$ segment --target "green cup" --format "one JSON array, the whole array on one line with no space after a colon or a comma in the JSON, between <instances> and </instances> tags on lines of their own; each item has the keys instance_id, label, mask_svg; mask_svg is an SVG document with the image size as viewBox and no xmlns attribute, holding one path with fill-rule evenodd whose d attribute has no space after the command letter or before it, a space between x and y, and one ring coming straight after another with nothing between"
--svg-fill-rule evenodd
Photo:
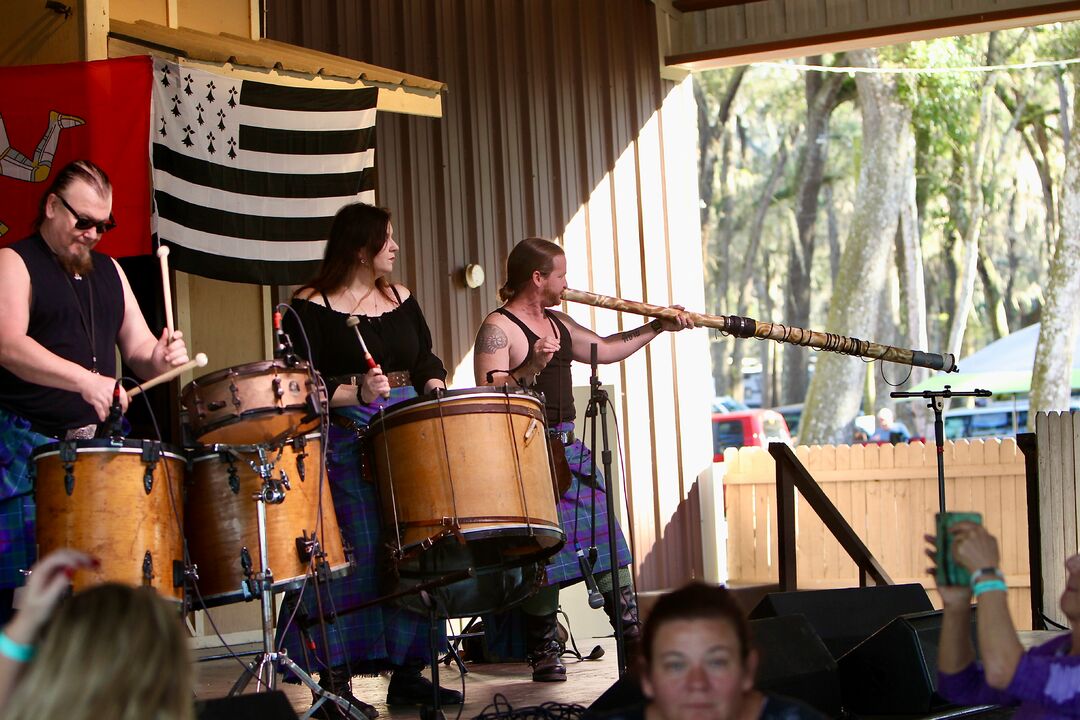
<instances>
[{"instance_id":1,"label":"green cup","mask_svg":"<svg viewBox=\"0 0 1080 720\"><path fill-rule=\"evenodd\" d=\"M970 522L982 525L982 517L980 513L968 512L947 512L936 514L936 546L935 561L936 565L935 578L938 586L966 586L970 584L971 576L968 570L955 561L952 552L952 543L953 539L948 529L958 522Z\"/></svg>"}]
</instances>

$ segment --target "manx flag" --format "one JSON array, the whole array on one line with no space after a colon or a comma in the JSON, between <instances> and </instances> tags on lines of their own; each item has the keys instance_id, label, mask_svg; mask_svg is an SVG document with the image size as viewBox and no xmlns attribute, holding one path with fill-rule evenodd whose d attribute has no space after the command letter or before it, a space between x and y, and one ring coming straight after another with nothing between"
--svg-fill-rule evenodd
<instances>
[{"instance_id":1,"label":"manx flag","mask_svg":"<svg viewBox=\"0 0 1080 720\"><path fill-rule=\"evenodd\" d=\"M176 269L221 280L270 284L297 284L311 277L320 262L334 214L346 203L374 201L374 158L377 88L331 89L289 86L249 80L158 60L154 62L152 156L157 238L170 248L170 260Z\"/></svg>"},{"instance_id":2,"label":"manx flag","mask_svg":"<svg viewBox=\"0 0 1080 720\"><path fill-rule=\"evenodd\" d=\"M0 68L0 247L29 236L43 193L63 166L76 159L89 159L103 168L113 184L113 213L118 226L103 238L96 249L116 257L151 253L150 213L151 193L148 165L150 128L150 98L153 68L148 55L100 61Z\"/></svg>"}]
</instances>

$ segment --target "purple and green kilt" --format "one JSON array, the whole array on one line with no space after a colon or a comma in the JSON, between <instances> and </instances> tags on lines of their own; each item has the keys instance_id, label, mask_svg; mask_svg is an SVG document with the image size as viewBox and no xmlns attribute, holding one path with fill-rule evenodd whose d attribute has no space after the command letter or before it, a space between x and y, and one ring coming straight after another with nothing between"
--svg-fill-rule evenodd
<instances>
[{"instance_id":1,"label":"purple and green kilt","mask_svg":"<svg viewBox=\"0 0 1080 720\"><path fill-rule=\"evenodd\" d=\"M20 571L29 569L36 559L35 524L35 506L33 493L31 456L33 449L56 440L31 430L29 421L0 408L0 588L14 588L22 585L25 579Z\"/></svg>"},{"instance_id":2,"label":"purple and green kilt","mask_svg":"<svg viewBox=\"0 0 1080 720\"><path fill-rule=\"evenodd\" d=\"M326 626L329 652L323 646L323 635L318 625L312 626L308 634L315 645L316 662L308 664L301 644L302 640L297 624L285 628L300 592L286 593L279 619L277 645L285 647L290 657L308 672L317 672L325 666L348 666L354 674L371 674L386 671L399 666L429 663L429 623L424 616L393 604L373 606L338 618ZM329 429L327 475L337 518L344 542L352 551L353 562L349 574L332 580L320 589L324 611L347 609L379 597L382 536L376 485L362 475L359 444L353 432L331 425ZM378 410L417 396L413 387L392 389L390 398L369 405L334 409L337 413L365 428ZM314 621L318 616L313 584L309 581L303 592L302 609ZM439 638L440 647L446 640Z\"/></svg>"},{"instance_id":3,"label":"purple and green kilt","mask_svg":"<svg viewBox=\"0 0 1080 720\"><path fill-rule=\"evenodd\" d=\"M558 509L561 526L567 537L565 546L547 562L547 585L567 586L583 579L576 553L579 547L586 551L594 543L592 530L595 526L595 545L597 549L597 560L593 569L594 574L610 571L608 543L609 532L615 532L618 564L622 568L630 564L631 556L626 540L616 520L609 521L607 513L605 483L598 467L596 479L599 488L595 489L588 484L593 462L592 453L579 438L564 448L573 476L570 488L559 498ZM559 431L567 431L573 429L573 424L565 423L551 429ZM592 520L592 505L595 497L596 508L595 525Z\"/></svg>"}]
</instances>

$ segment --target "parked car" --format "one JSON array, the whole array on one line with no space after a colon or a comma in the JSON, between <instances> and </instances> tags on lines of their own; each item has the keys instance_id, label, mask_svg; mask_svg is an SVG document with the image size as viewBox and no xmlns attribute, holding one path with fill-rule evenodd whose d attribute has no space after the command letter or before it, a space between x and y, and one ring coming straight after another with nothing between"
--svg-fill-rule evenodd
<instances>
[{"instance_id":1,"label":"parked car","mask_svg":"<svg viewBox=\"0 0 1080 720\"><path fill-rule=\"evenodd\" d=\"M793 438L798 435L801 416L803 409L803 403L781 406L771 408L782 415L787 425L790 433Z\"/></svg>"},{"instance_id":2,"label":"parked car","mask_svg":"<svg viewBox=\"0 0 1080 720\"><path fill-rule=\"evenodd\" d=\"M750 409L747 405L728 395L714 397L712 404L712 413L725 413Z\"/></svg>"},{"instance_id":3,"label":"parked car","mask_svg":"<svg viewBox=\"0 0 1080 720\"><path fill-rule=\"evenodd\" d=\"M729 447L759 446L767 447L770 442L791 442L791 436L787 424L782 415L771 409L750 409L725 413L714 413L712 418L714 462L723 461L724 450Z\"/></svg>"}]
</instances>

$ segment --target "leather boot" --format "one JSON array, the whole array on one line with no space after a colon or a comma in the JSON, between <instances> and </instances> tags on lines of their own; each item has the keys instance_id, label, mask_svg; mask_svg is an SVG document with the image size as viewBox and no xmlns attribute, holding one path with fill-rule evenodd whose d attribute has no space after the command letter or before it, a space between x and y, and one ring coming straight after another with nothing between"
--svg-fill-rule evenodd
<instances>
[{"instance_id":1,"label":"leather boot","mask_svg":"<svg viewBox=\"0 0 1080 720\"><path fill-rule=\"evenodd\" d=\"M557 613L539 616L524 613L528 660L533 670L532 679L538 682L566 682L566 669L560 658L562 648L557 639L558 628Z\"/></svg>"},{"instance_id":2,"label":"leather boot","mask_svg":"<svg viewBox=\"0 0 1080 720\"><path fill-rule=\"evenodd\" d=\"M375 719L379 714L378 710L373 706L360 700L353 695L351 689L351 677L347 668L339 666L320 673L319 685L348 702L371 720ZM343 720L346 716L336 704L326 700L311 717L327 720Z\"/></svg>"},{"instance_id":3,"label":"leather boot","mask_svg":"<svg viewBox=\"0 0 1080 720\"><path fill-rule=\"evenodd\" d=\"M422 675L423 664L412 664L397 668L392 673L388 689L387 700L387 705L431 705L433 693L433 683L427 678ZM439 705L460 705L463 701L462 693L451 688L439 686Z\"/></svg>"},{"instance_id":4,"label":"leather boot","mask_svg":"<svg viewBox=\"0 0 1080 720\"><path fill-rule=\"evenodd\" d=\"M630 585L620 587L620 606L625 650L628 661L632 661L635 657L640 645L641 631L641 624L639 620L636 594ZM615 627L615 599L611 591L602 593L605 611L613 628Z\"/></svg>"}]
</instances>

